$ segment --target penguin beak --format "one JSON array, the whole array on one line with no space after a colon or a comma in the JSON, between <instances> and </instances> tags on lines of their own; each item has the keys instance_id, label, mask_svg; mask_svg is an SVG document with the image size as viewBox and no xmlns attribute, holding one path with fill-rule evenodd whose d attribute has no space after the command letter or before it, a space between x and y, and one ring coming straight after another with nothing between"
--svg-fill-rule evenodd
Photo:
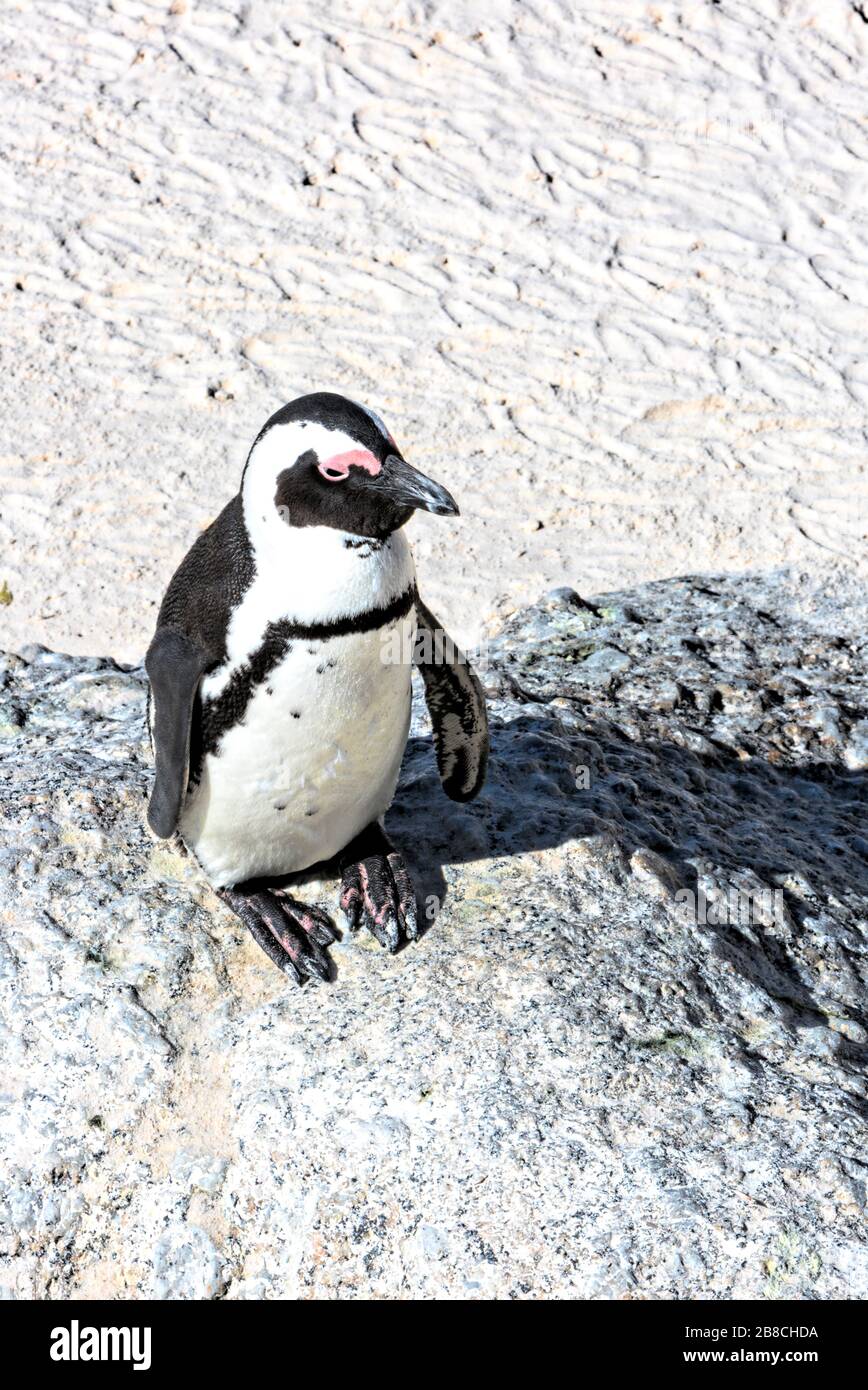
<instances>
[{"instance_id":1,"label":"penguin beak","mask_svg":"<svg viewBox=\"0 0 868 1390\"><path fill-rule=\"evenodd\" d=\"M423 509L438 515L459 515L459 508L447 490L396 455L388 455L374 484L378 491L400 506Z\"/></svg>"}]
</instances>

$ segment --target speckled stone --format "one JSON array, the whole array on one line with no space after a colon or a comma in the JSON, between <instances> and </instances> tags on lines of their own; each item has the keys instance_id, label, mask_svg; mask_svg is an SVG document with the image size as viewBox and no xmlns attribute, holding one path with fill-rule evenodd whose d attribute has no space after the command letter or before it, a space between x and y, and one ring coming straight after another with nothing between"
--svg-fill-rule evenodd
<instances>
[{"instance_id":1,"label":"speckled stone","mask_svg":"<svg viewBox=\"0 0 868 1390\"><path fill-rule=\"evenodd\" d=\"M510 619L486 651L494 744L488 786L472 806L450 804L439 790L424 708L419 702L390 829L414 865L430 932L394 959L362 937L335 946L336 982L298 991L277 973L176 847L156 844L143 827L149 772L142 671L33 649L0 659L0 1048L0 1286L7 1297L856 1298L868 1293L865 1237L865 959L868 880L865 593L823 593L806 577L678 579L588 601L563 588ZM736 888L754 905L745 921L719 910ZM322 879L303 890L337 912L336 883Z\"/></svg>"}]
</instances>

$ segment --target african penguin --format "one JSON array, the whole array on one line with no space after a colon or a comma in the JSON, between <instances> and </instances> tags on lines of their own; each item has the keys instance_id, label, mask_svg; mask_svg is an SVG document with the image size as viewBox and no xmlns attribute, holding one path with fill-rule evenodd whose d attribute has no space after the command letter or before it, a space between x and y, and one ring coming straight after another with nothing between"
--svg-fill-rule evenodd
<instances>
[{"instance_id":1,"label":"african penguin","mask_svg":"<svg viewBox=\"0 0 868 1390\"><path fill-rule=\"evenodd\" d=\"M337 858L342 875L341 906L352 931L364 925L391 951L417 935L415 893L401 856L387 838L381 821L394 795L409 729L412 660L422 673L441 779L447 795L462 802L476 796L484 780L489 747L484 694L471 668L418 596L412 555L402 528L417 507L441 515L458 514L450 493L407 463L379 415L337 394L317 393L298 398L273 414L257 435L247 458L239 492L194 544L169 583L146 659L155 779L148 810L149 827L162 839L178 833L212 884L274 962L295 981L330 975L324 947L337 938L329 916L290 895L288 880L319 862Z\"/></svg>"}]
</instances>

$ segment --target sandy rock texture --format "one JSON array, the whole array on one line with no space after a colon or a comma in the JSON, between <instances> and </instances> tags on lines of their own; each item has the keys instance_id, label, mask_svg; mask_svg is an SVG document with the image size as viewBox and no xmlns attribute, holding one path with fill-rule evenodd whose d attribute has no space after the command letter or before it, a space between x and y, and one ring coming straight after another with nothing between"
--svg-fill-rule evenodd
<instances>
[{"instance_id":1,"label":"sandy rock texture","mask_svg":"<svg viewBox=\"0 0 868 1390\"><path fill-rule=\"evenodd\" d=\"M148 774L141 669L32 649L2 661L0 832L0 1286L8 1297L143 1296L182 1298L864 1297L868 1289L865 1235L865 942L868 900L866 595L795 573L766 580L714 576L658 583L586 602L568 588L513 616L483 656L494 731L490 781L477 803L461 808L440 794L423 706L418 706L390 829L413 862L431 927L418 944L391 958L367 939L344 939L333 951L335 982L301 990L287 985L175 849L156 845L142 829ZM337 884L325 878L304 890L335 912ZM751 909L730 911L735 890Z\"/></svg>"},{"instance_id":2,"label":"sandy rock texture","mask_svg":"<svg viewBox=\"0 0 868 1390\"><path fill-rule=\"evenodd\" d=\"M424 595L463 640L478 640L486 622L562 582L591 593L678 573L863 560L868 519L865 461L866 170L865 69L868 36L863 7L848 0L542 0L492 3L311 0L5 0L0 17L3 245L0 249L0 596L0 645L11 650L35 640L60 649L140 660L170 571L236 488L247 447L265 417L292 395L330 385L379 409L412 461L445 481L463 507L460 523L415 522Z\"/></svg>"}]
</instances>

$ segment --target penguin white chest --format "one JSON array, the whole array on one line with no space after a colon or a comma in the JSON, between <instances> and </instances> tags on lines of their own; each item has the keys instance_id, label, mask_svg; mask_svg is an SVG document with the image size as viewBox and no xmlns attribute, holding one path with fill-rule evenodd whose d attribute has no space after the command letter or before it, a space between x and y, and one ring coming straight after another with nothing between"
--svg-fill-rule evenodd
<instances>
[{"instance_id":1,"label":"penguin white chest","mask_svg":"<svg viewBox=\"0 0 868 1390\"><path fill-rule=\"evenodd\" d=\"M415 629L414 608L387 627L317 640L294 638L279 661L250 692L241 719L223 732L215 751L205 755L198 784L190 789L179 829L215 887L236 884L250 878L295 872L336 854L367 825L384 814L394 794L409 727L411 696L411 655Z\"/></svg>"}]
</instances>

